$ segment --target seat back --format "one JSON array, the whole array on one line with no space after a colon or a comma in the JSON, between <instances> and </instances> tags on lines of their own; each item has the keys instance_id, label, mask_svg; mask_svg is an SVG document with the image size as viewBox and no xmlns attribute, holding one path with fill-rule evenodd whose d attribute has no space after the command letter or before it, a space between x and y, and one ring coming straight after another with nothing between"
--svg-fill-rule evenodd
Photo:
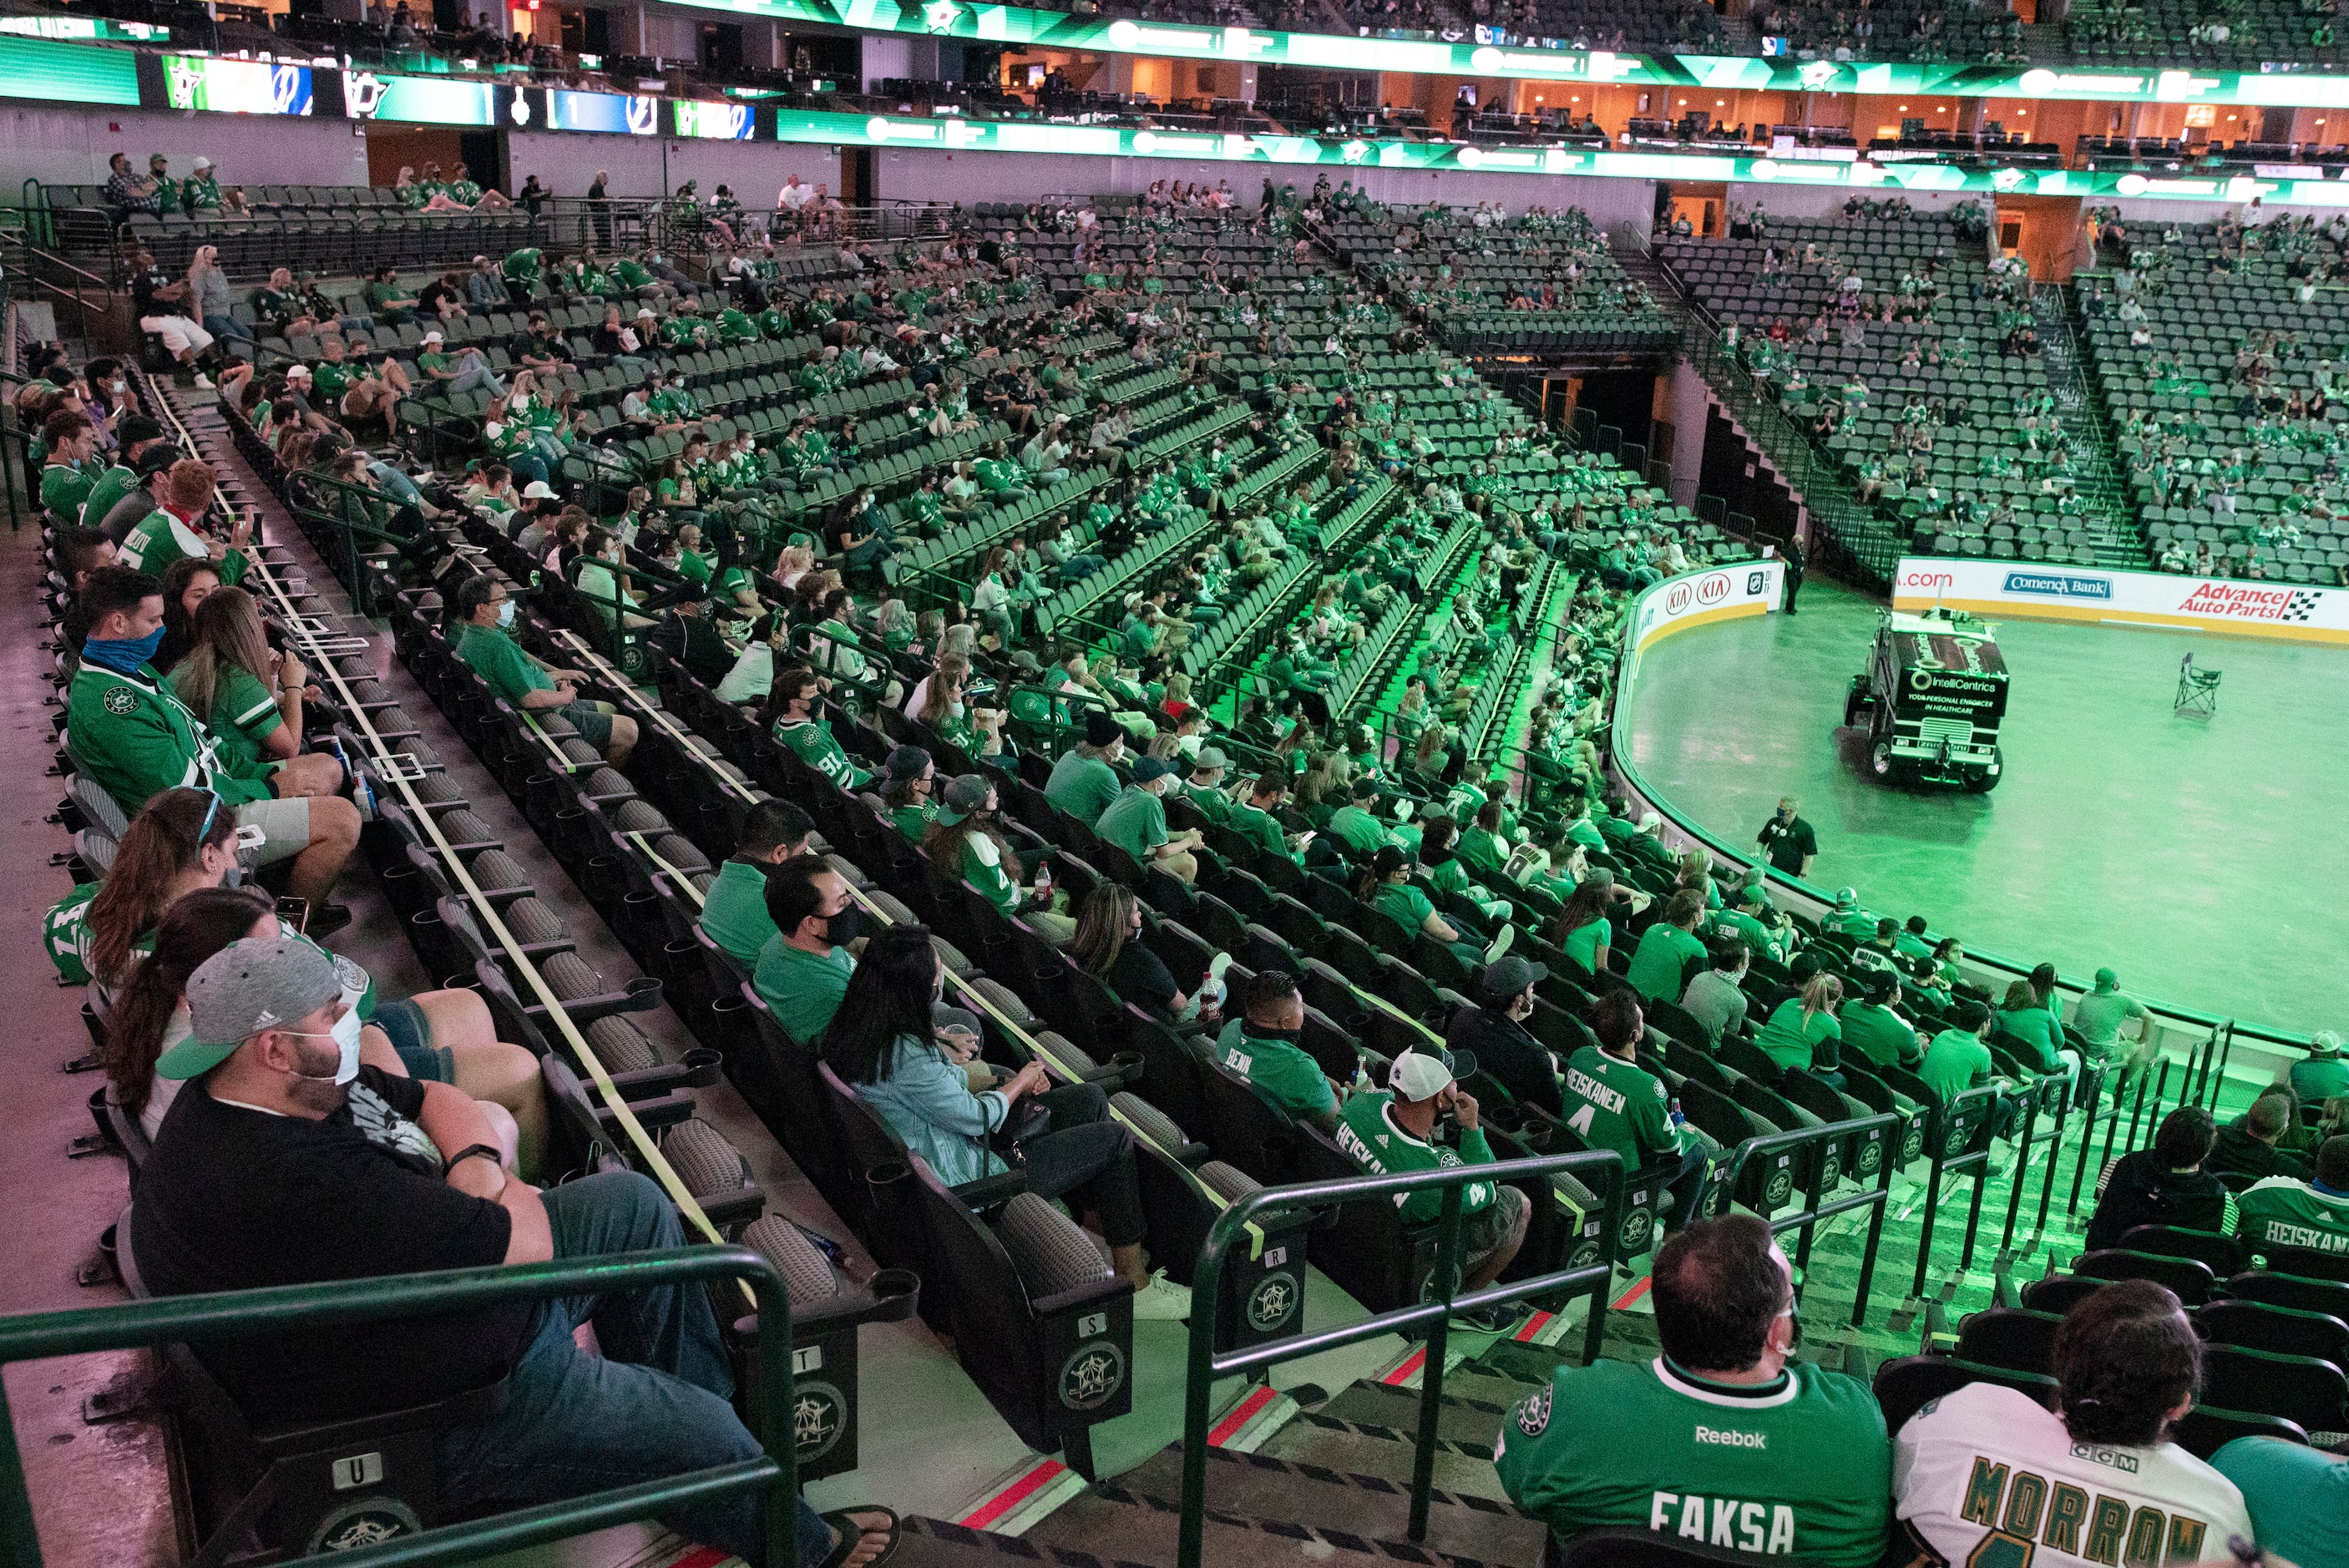
<instances>
[{"instance_id":1,"label":"seat back","mask_svg":"<svg viewBox=\"0 0 2349 1568\"><path fill-rule=\"evenodd\" d=\"M1897 1435L1905 1422L1927 1403L1972 1383L1990 1383L2021 1391L2052 1409L2058 1386L2053 1377L1992 1367L1951 1357L1915 1356L1889 1360L1880 1367L1872 1384L1885 1418L1887 1433Z\"/></svg>"},{"instance_id":2,"label":"seat back","mask_svg":"<svg viewBox=\"0 0 2349 1568\"><path fill-rule=\"evenodd\" d=\"M2349 1371L2349 1325L2338 1317L2253 1301L2221 1298L2206 1304L2193 1314L2197 1331L2209 1342L2319 1358Z\"/></svg>"},{"instance_id":3,"label":"seat back","mask_svg":"<svg viewBox=\"0 0 2349 1568\"><path fill-rule=\"evenodd\" d=\"M2041 1311L1995 1308L1973 1314L1961 1323L1955 1354L1963 1359L2021 1372L2053 1376L2053 1342L2063 1319L2060 1315Z\"/></svg>"},{"instance_id":4,"label":"seat back","mask_svg":"<svg viewBox=\"0 0 2349 1568\"><path fill-rule=\"evenodd\" d=\"M2107 1282L2104 1279L2076 1274L2056 1274L2029 1283L2023 1287L2022 1296L2023 1306L2033 1311L2060 1316Z\"/></svg>"},{"instance_id":5,"label":"seat back","mask_svg":"<svg viewBox=\"0 0 2349 1568\"><path fill-rule=\"evenodd\" d=\"M2308 1430L2336 1431L2343 1429L2344 1403L2349 1403L2349 1383L2339 1366L2315 1358L2237 1346L2214 1344L2204 1346L2202 1401L2219 1408L2280 1417Z\"/></svg>"},{"instance_id":6,"label":"seat back","mask_svg":"<svg viewBox=\"0 0 2349 1568\"><path fill-rule=\"evenodd\" d=\"M2146 1279L2163 1284L2190 1308L2209 1299L2216 1281L2209 1265L2191 1258L2110 1248L2086 1253L2075 1261L2074 1273L2102 1280Z\"/></svg>"},{"instance_id":7,"label":"seat back","mask_svg":"<svg viewBox=\"0 0 2349 1568\"><path fill-rule=\"evenodd\" d=\"M2157 1224L2146 1224L2130 1227L2117 1239L2116 1245L2125 1250L2195 1259L2206 1264L2217 1277L2225 1277L2241 1270L2249 1262L2247 1246L2240 1239L2221 1233Z\"/></svg>"},{"instance_id":8,"label":"seat back","mask_svg":"<svg viewBox=\"0 0 2349 1568\"><path fill-rule=\"evenodd\" d=\"M2199 1405L2171 1425L2171 1439L2196 1457L2206 1461L2230 1442L2243 1437L2267 1437L2307 1446L2308 1433L2292 1421L2278 1417Z\"/></svg>"},{"instance_id":9,"label":"seat back","mask_svg":"<svg viewBox=\"0 0 2349 1568\"><path fill-rule=\"evenodd\" d=\"M2288 1274L2271 1270L2251 1270L2231 1276L2224 1283L2224 1294L2230 1297L2257 1301L2301 1310L2326 1314L2349 1323L2349 1284Z\"/></svg>"}]
</instances>

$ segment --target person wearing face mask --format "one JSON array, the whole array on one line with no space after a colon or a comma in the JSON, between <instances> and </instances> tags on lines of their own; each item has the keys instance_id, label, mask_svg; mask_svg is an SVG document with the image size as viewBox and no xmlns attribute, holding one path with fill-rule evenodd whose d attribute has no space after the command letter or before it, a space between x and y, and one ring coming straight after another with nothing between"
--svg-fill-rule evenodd
<instances>
[{"instance_id":1,"label":"person wearing face mask","mask_svg":"<svg viewBox=\"0 0 2349 1568\"><path fill-rule=\"evenodd\" d=\"M1144 868L1154 868L1188 885L1196 878L1198 862L1191 851L1205 841L1201 830L1190 830L1170 836L1163 799L1176 788L1176 770L1173 762L1146 755L1133 763L1132 780L1098 817L1093 829L1102 841L1123 850Z\"/></svg>"},{"instance_id":2,"label":"person wearing face mask","mask_svg":"<svg viewBox=\"0 0 2349 1568\"><path fill-rule=\"evenodd\" d=\"M449 1086L400 1078L361 1060L358 1031L331 959L313 947L279 938L235 942L199 965L186 982L191 1036L156 1061L158 1075L184 1081L144 1166L129 1238L141 1276L159 1297L441 1269L541 1262L680 1245L677 1212L656 1184L634 1171L590 1175L540 1192L503 1169L492 1125L471 1099ZM328 1420L434 1401L503 1376L508 1394L499 1413L434 1434L440 1494L449 1507L554 1501L588 1485L619 1485L756 1458L761 1450L729 1405L733 1381L707 1292L691 1284L217 1341L200 1354L241 1408L289 1422ZM761 1501L750 1494L676 1509L666 1522L683 1536L763 1564ZM602 1355L582 1351L574 1336L581 1324L593 1323Z\"/></svg>"},{"instance_id":3,"label":"person wearing face mask","mask_svg":"<svg viewBox=\"0 0 2349 1568\"><path fill-rule=\"evenodd\" d=\"M926 926L894 926L875 935L823 1044L824 1062L951 1188L1000 1174L1009 1168L987 1140L1011 1121L1021 1099L1030 1097L1050 1113L1047 1130L1019 1140L1026 1190L1047 1199L1067 1196L1071 1213L1095 1213L1116 1272L1133 1289L1135 1318L1174 1321L1190 1315L1191 1292L1150 1268L1143 1245L1147 1233L1130 1130L1112 1118L1101 1087L1081 1083L1051 1088L1042 1063L1030 1060L1007 1080L975 1092L966 1064L950 1056L937 1038L936 1007L946 973Z\"/></svg>"},{"instance_id":4,"label":"person wearing face mask","mask_svg":"<svg viewBox=\"0 0 2349 1568\"><path fill-rule=\"evenodd\" d=\"M777 673L771 687L767 709L773 738L841 789L854 792L865 787L875 775L850 760L827 722L819 718L823 678L806 666L792 666Z\"/></svg>"},{"instance_id":5,"label":"person wearing face mask","mask_svg":"<svg viewBox=\"0 0 2349 1568\"><path fill-rule=\"evenodd\" d=\"M754 965L768 941L776 935L777 928L766 907L770 875L773 869L803 854L814 828L812 820L798 807L781 799L768 799L750 809L736 851L723 863L706 893L698 924L722 950L742 965Z\"/></svg>"},{"instance_id":6,"label":"person wearing face mask","mask_svg":"<svg viewBox=\"0 0 2349 1568\"><path fill-rule=\"evenodd\" d=\"M1789 1263L1763 1219L1738 1213L1692 1225L1664 1242L1654 1257L1651 1291L1661 1354L1649 1361L1603 1360L1588 1367L1565 1366L1502 1419L1494 1460L1509 1499L1543 1520L1559 1543L1593 1528L1647 1529L1667 1538L1846 1568L1876 1564L1886 1544L1893 1458L1882 1411L1866 1381L1795 1360L1800 1330Z\"/></svg>"},{"instance_id":7,"label":"person wearing face mask","mask_svg":"<svg viewBox=\"0 0 2349 1568\"><path fill-rule=\"evenodd\" d=\"M1000 827L999 796L996 784L984 774L965 774L949 781L940 795L937 813L920 847L933 866L968 883L1006 916L1016 916L1053 944L1065 945L1073 936L1077 923L1068 913L1068 894L1052 889L1046 868L1040 868L1032 886L1021 885L1022 867Z\"/></svg>"},{"instance_id":8,"label":"person wearing face mask","mask_svg":"<svg viewBox=\"0 0 2349 1568\"><path fill-rule=\"evenodd\" d=\"M312 905L306 929L320 937L347 923L349 911L326 899L359 834L359 808L336 794L346 784L344 764L333 752L310 752L276 763L232 763L221 754L205 723L176 698L150 662L163 637L163 591L157 578L119 565L94 573L78 601L89 624L67 703L67 739L83 770L131 818L164 789L201 787L217 793L243 827L257 830L263 838L253 864L293 860L287 892Z\"/></svg>"},{"instance_id":9,"label":"person wearing face mask","mask_svg":"<svg viewBox=\"0 0 2349 1568\"><path fill-rule=\"evenodd\" d=\"M1223 825L1228 821L1234 802L1224 788L1229 763L1229 758L1217 747L1203 744L1190 756L1190 776L1183 788L1185 797L1195 810L1211 824Z\"/></svg>"},{"instance_id":10,"label":"person wearing face mask","mask_svg":"<svg viewBox=\"0 0 2349 1568\"><path fill-rule=\"evenodd\" d=\"M523 651L509 634L516 608L502 582L483 573L466 579L451 599L452 636L459 657L474 669L497 696L520 711L558 713L616 769L626 766L639 733L634 718L613 712L612 705L581 698L576 686L582 677L572 670L552 668Z\"/></svg>"},{"instance_id":11,"label":"person wearing face mask","mask_svg":"<svg viewBox=\"0 0 2349 1568\"><path fill-rule=\"evenodd\" d=\"M1085 715L1085 741L1070 748L1056 760L1044 792L1050 804L1092 827L1123 789L1113 766L1124 756L1126 733L1110 714L1096 709Z\"/></svg>"},{"instance_id":12,"label":"person wearing face mask","mask_svg":"<svg viewBox=\"0 0 2349 1568\"><path fill-rule=\"evenodd\" d=\"M937 815L935 763L929 753L919 746L901 745L891 751L882 779L882 797L894 827L911 843L918 846Z\"/></svg>"},{"instance_id":13,"label":"person wearing face mask","mask_svg":"<svg viewBox=\"0 0 2349 1568\"><path fill-rule=\"evenodd\" d=\"M1263 970L1249 979L1245 988L1245 1011L1236 1028L1227 1025L1213 1049L1219 1065L1246 1080L1257 1096L1292 1119L1334 1137L1339 1126L1338 1100L1333 1086L1318 1061L1299 1046L1306 1007L1295 976L1278 970Z\"/></svg>"},{"instance_id":14,"label":"person wearing face mask","mask_svg":"<svg viewBox=\"0 0 2349 1568\"><path fill-rule=\"evenodd\" d=\"M803 852L775 866L766 876L765 909L776 931L757 952L752 985L787 1036L804 1045L816 1040L837 1012L857 963L848 947L862 934L862 912L844 880L822 858Z\"/></svg>"}]
</instances>

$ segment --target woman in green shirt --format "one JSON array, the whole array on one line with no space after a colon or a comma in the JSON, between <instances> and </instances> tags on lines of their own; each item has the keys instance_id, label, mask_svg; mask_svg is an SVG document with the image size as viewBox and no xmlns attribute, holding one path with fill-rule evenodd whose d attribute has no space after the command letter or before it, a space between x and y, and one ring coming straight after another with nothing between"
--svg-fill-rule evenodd
<instances>
[{"instance_id":1,"label":"woman in green shirt","mask_svg":"<svg viewBox=\"0 0 2349 1568\"><path fill-rule=\"evenodd\" d=\"M894 826L911 842L919 847L937 816L938 809L935 799L936 769L929 752L917 746L901 745L891 750L881 782L881 795Z\"/></svg>"},{"instance_id":2,"label":"woman in green shirt","mask_svg":"<svg viewBox=\"0 0 2349 1568\"><path fill-rule=\"evenodd\" d=\"M1504 925L1503 934L1489 950L1480 947L1437 913L1429 898L1410 882L1410 864L1402 847L1391 844L1381 848L1358 882L1357 897L1393 919L1407 932L1423 934L1451 948L1463 963L1473 966L1488 962L1506 948L1513 929Z\"/></svg>"},{"instance_id":3,"label":"woman in green shirt","mask_svg":"<svg viewBox=\"0 0 2349 1568\"><path fill-rule=\"evenodd\" d=\"M1429 820L1422 830L1418 856L1421 872L1427 882L1444 894L1464 896L1495 920L1507 921L1513 907L1506 899L1498 898L1472 878L1454 847L1458 832L1453 819L1440 816Z\"/></svg>"},{"instance_id":4,"label":"woman in green shirt","mask_svg":"<svg viewBox=\"0 0 2349 1568\"><path fill-rule=\"evenodd\" d=\"M1040 872L1040 886L1022 887L1019 858L1000 833L999 796L994 783L978 774L965 774L950 781L920 847L932 864L960 878L1007 916L1017 916L1055 945L1065 945L1074 934L1076 921L1066 913L1066 894L1057 892Z\"/></svg>"},{"instance_id":5,"label":"woman in green shirt","mask_svg":"<svg viewBox=\"0 0 2349 1568\"><path fill-rule=\"evenodd\" d=\"M2025 1064L2042 1072L2076 1072L2059 1053L2064 1047L2059 1026L2042 1002L2031 980L2020 978L2010 985L1997 1016L1995 1033L2022 1043L2028 1050L2019 1053Z\"/></svg>"},{"instance_id":6,"label":"woman in green shirt","mask_svg":"<svg viewBox=\"0 0 2349 1568\"><path fill-rule=\"evenodd\" d=\"M1836 975L1821 972L1805 983L1798 995L1781 1003L1756 1038L1756 1045L1784 1070L1806 1070L1830 1085L1839 1087L1843 1080L1840 1066L1841 1026L1836 1015L1843 997L1842 983Z\"/></svg>"},{"instance_id":7,"label":"woman in green shirt","mask_svg":"<svg viewBox=\"0 0 2349 1568\"><path fill-rule=\"evenodd\" d=\"M1607 913L1613 903L1614 883L1611 870L1593 868L1567 901L1554 927L1554 943L1593 977L1607 971L1613 931Z\"/></svg>"},{"instance_id":8,"label":"woman in green shirt","mask_svg":"<svg viewBox=\"0 0 2349 1568\"><path fill-rule=\"evenodd\" d=\"M297 754L302 729L302 706L307 673L294 654L273 655L254 600L240 588L221 586L201 601L192 618L193 647L167 677L181 701L204 719L227 763L268 763L287 760Z\"/></svg>"}]
</instances>

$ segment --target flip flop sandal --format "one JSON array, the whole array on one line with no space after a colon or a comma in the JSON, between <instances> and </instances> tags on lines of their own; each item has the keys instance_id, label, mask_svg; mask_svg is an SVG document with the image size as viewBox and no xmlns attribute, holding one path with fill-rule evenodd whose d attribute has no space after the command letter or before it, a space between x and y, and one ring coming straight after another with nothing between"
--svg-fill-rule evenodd
<instances>
[{"instance_id":1,"label":"flip flop sandal","mask_svg":"<svg viewBox=\"0 0 2349 1568\"><path fill-rule=\"evenodd\" d=\"M889 1522L883 1532L888 1542L878 1554L861 1568L879 1568L893 1556L899 1543L901 1522L893 1511L877 1505L869 1505L825 1513L820 1516L840 1532L840 1541L821 1564L819 1568L840 1568L854 1553L864 1535L872 1532L854 1521L853 1514L882 1514Z\"/></svg>"}]
</instances>

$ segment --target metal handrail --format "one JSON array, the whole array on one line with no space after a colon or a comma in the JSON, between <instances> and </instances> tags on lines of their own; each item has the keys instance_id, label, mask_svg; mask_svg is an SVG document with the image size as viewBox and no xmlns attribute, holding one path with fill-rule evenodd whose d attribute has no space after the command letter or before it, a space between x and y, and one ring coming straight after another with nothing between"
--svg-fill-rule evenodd
<instances>
[{"instance_id":1,"label":"metal handrail","mask_svg":"<svg viewBox=\"0 0 2349 1568\"><path fill-rule=\"evenodd\" d=\"M1887 1149L1878 1166L1877 1185L1822 1203L1825 1161L1814 1161L1804 1208L1791 1214L1772 1216L1766 1221L1774 1233L1800 1227L1802 1233L1794 1261L1797 1298L1805 1278L1816 1224L1864 1206L1871 1211L1850 1323L1855 1328L1864 1326L1885 1221L1893 1173L1899 1163L1897 1149ZM1754 1159L1785 1149L1815 1146L1875 1131L1889 1131L1905 1124L1906 1118L1895 1112L1879 1112L1866 1117L1748 1139L1737 1145L1713 1176L1721 1190L1733 1192L1746 1166Z\"/></svg>"},{"instance_id":2,"label":"metal handrail","mask_svg":"<svg viewBox=\"0 0 2349 1568\"><path fill-rule=\"evenodd\" d=\"M1651 586L1632 604L1617 667L1615 714L1609 736L1609 758L1616 777L1644 802L1661 813L1682 837L1708 850L1717 863L1743 868L1760 865L1768 884L1822 910L1834 907L1833 894L1774 868L1742 844L1733 844L1689 820L1654 789L1639 769L1628 739L1638 660L1631 641L1640 623L1639 605L1644 598L1720 568L1711 566ZM2235 1038L2247 1038L2267 1046L2306 1051L2309 1037L2132 994L2136 999L2160 1021L2198 1033L2225 1028L2230 1050ZM1999 976L2002 983L2029 976L2034 966L1968 946L1966 964ZM2092 989L2085 981L2058 974L2058 987L2075 994Z\"/></svg>"},{"instance_id":3,"label":"metal handrail","mask_svg":"<svg viewBox=\"0 0 2349 1568\"><path fill-rule=\"evenodd\" d=\"M1235 1201L1217 1217L1200 1252L1193 1277L1195 1300L1219 1301L1227 1253L1247 1235L1260 1238L1276 1227L1260 1217L1435 1189L1443 1192L1434 1284L1441 1299L1373 1315L1349 1326L1217 1354L1216 1314L1203 1311L1191 1318L1177 1568L1200 1568L1204 1542L1206 1472L1212 1388L1216 1379L1423 1326L1427 1335L1414 1455L1409 1535L1423 1541L1427 1529L1449 1320L1455 1308L1502 1305L1545 1294L1591 1296L1583 1360L1596 1359L1604 1335L1606 1303L1626 1186L1620 1156L1611 1150L1588 1150L1489 1163L1257 1189ZM1571 1171L1602 1172L1608 1191L1601 1254L1597 1263L1498 1284L1455 1298L1453 1283L1459 1264L1462 1191L1469 1182L1505 1182Z\"/></svg>"},{"instance_id":4,"label":"metal handrail","mask_svg":"<svg viewBox=\"0 0 2349 1568\"><path fill-rule=\"evenodd\" d=\"M339 1555L352 1568L404 1568L477 1559L639 1519L752 1487L765 1492L767 1559L775 1563L796 1562L797 1510L778 1502L797 1497L798 1475L792 1424L794 1388L790 1299L782 1281L768 1260L745 1248L699 1245L574 1260L455 1270L134 1301L109 1306L0 1318L0 1365L103 1351L254 1337L297 1327L358 1325L579 1294L657 1288L728 1276L749 1282L757 1304L762 1457L430 1530ZM44 1559L4 1389L0 1389L0 1563L6 1568L40 1568Z\"/></svg>"}]
</instances>

